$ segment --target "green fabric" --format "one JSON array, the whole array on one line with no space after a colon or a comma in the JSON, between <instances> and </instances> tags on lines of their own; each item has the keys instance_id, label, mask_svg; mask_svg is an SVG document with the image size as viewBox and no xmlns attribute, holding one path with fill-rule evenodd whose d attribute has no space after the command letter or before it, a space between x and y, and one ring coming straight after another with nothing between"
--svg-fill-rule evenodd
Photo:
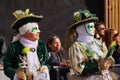
<instances>
[{"instance_id":1,"label":"green fabric","mask_svg":"<svg viewBox=\"0 0 120 80\"><path fill-rule=\"evenodd\" d=\"M15 72L19 67L18 63L20 62L19 55L21 55L22 49L25 47L23 46L19 43L19 42L18 40L17 42L11 43L8 48L7 51L6 55L4 59L4 71L7 76L13 80L15 73ZM38 44L38 48L37 49L38 53L36 54L38 54L38 58L40 62L41 65L47 65L50 70L50 67L48 63L49 63L49 57L47 51L47 49L45 45L42 41L39 41Z\"/></svg>"},{"instance_id":2,"label":"green fabric","mask_svg":"<svg viewBox=\"0 0 120 80\"><path fill-rule=\"evenodd\" d=\"M98 64L95 60L92 62L90 61L90 57L91 58L93 54L97 54L95 53L90 49L89 49L86 45L86 49L84 48L85 46L83 46L83 44L78 41L81 45L82 49L81 49L83 53L84 50L84 52L87 56L89 60L89 62L85 64L85 66L81 75L83 76L89 74L93 73L98 72L99 68L98 70ZM98 55L97 57L99 57Z\"/></svg>"},{"instance_id":3,"label":"green fabric","mask_svg":"<svg viewBox=\"0 0 120 80\"><path fill-rule=\"evenodd\" d=\"M115 50L115 46L110 46L110 49L109 47L108 52L105 58L107 58L111 56L112 56L112 55Z\"/></svg>"},{"instance_id":4,"label":"green fabric","mask_svg":"<svg viewBox=\"0 0 120 80\"><path fill-rule=\"evenodd\" d=\"M88 48L81 43L77 41L69 48L69 56L71 65L74 73L80 75L86 75L88 72L88 74L96 72L98 72L98 64L94 59L92 60L90 59L94 57L92 55L94 54L92 53L96 54L96 58L97 56L99 60L99 56L97 55L98 54L92 51L90 50L92 49L86 49Z\"/></svg>"},{"instance_id":5,"label":"green fabric","mask_svg":"<svg viewBox=\"0 0 120 80\"><path fill-rule=\"evenodd\" d=\"M69 27L70 31L71 29L75 29L80 25L91 22L95 22L98 21L98 17L96 17L96 15L89 12L91 11L87 10L82 10L84 11L80 10L78 12L77 10L74 14L74 23Z\"/></svg>"},{"instance_id":6,"label":"green fabric","mask_svg":"<svg viewBox=\"0 0 120 80\"><path fill-rule=\"evenodd\" d=\"M98 66L98 64L95 60L94 62L90 62L85 64L85 67L81 75L84 76L91 74L93 74L99 71Z\"/></svg>"},{"instance_id":7,"label":"green fabric","mask_svg":"<svg viewBox=\"0 0 120 80\"><path fill-rule=\"evenodd\" d=\"M91 49L90 45L89 47L83 43L79 41L77 41L73 43L69 49L69 55L71 66L73 70L74 73L78 75L84 75L82 76L96 73L100 70L98 69L99 67L97 62L100 58L104 58L106 56L104 55L99 56L96 50L95 52L93 49ZM92 45L92 44L96 45L96 48L98 48L100 54L105 54L101 51L103 50L102 47L98 47L102 45L101 44L95 40L92 40L94 41L90 44Z\"/></svg>"},{"instance_id":8,"label":"green fabric","mask_svg":"<svg viewBox=\"0 0 120 80\"><path fill-rule=\"evenodd\" d=\"M95 14L91 14L89 10L83 10L85 11L79 10L78 12L74 17L75 22L81 21L86 19L96 17L96 15Z\"/></svg>"}]
</instances>

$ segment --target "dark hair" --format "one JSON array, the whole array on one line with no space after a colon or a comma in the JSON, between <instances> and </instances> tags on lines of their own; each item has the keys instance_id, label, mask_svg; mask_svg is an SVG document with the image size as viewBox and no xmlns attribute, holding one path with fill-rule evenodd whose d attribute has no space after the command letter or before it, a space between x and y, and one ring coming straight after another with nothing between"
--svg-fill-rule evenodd
<instances>
[{"instance_id":1,"label":"dark hair","mask_svg":"<svg viewBox=\"0 0 120 80\"><path fill-rule=\"evenodd\" d=\"M60 37L55 34L51 34L48 36L47 43L47 44L51 44L56 38L58 38Z\"/></svg>"},{"instance_id":2,"label":"dark hair","mask_svg":"<svg viewBox=\"0 0 120 80\"><path fill-rule=\"evenodd\" d=\"M113 40L114 42L113 37L116 33L116 29L112 28L108 28L110 29L106 29L105 33L104 40L106 44L107 48L109 48L109 47L112 42Z\"/></svg>"},{"instance_id":3,"label":"dark hair","mask_svg":"<svg viewBox=\"0 0 120 80\"><path fill-rule=\"evenodd\" d=\"M118 33L117 33L113 35L113 40L120 34Z\"/></svg>"},{"instance_id":4,"label":"dark hair","mask_svg":"<svg viewBox=\"0 0 120 80\"><path fill-rule=\"evenodd\" d=\"M49 46L49 44L53 44L51 43L57 38L61 39L59 38L60 37L55 34L49 34L47 40L47 44L46 44L48 51L48 53L51 49Z\"/></svg>"},{"instance_id":5,"label":"dark hair","mask_svg":"<svg viewBox=\"0 0 120 80\"><path fill-rule=\"evenodd\" d=\"M103 25L105 24L101 21L99 21L95 23L95 29L98 30L99 30L99 25Z\"/></svg>"},{"instance_id":6,"label":"dark hair","mask_svg":"<svg viewBox=\"0 0 120 80\"><path fill-rule=\"evenodd\" d=\"M116 37L120 34L118 33L113 36L114 37Z\"/></svg>"}]
</instances>

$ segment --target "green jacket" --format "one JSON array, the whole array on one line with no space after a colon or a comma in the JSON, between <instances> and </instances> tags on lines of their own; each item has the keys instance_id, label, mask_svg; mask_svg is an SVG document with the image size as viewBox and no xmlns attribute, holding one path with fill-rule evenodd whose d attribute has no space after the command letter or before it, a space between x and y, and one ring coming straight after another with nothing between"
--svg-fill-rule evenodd
<instances>
[{"instance_id":1,"label":"green jacket","mask_svg":"<svg viewBox=\"0 0 120 80\"><path fill-rule=\"evenodd\" d=\"M21 53L23 48L25 47L21 44L19 43L21 42L17 41L15 42L10 44L7 50L6 57L5 55L4 62L4 72L9 78L13 80L15 73L15 72L19 67L18 63L20 62L19 55L23 54ZM49 57L47 51L47 49L44 43L40 40L38 42L37 52L38 58L40 62L41 65L47 65L50 70L49 61Z\"/></svg>"}]
</instances>

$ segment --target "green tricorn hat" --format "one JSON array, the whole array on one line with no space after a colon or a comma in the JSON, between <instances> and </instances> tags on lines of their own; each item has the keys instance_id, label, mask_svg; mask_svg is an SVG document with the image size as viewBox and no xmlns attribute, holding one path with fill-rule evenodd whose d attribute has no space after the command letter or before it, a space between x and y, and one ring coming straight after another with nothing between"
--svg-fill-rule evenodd
<instances>
[{"instance_id":1,"label":"green tricorn hat","mask_svg":"<svg viewBox=\"0 0 120 80\"><path fill-rule=\"evenodd\" d=\"M31 13L29 15L29 9L26 9L24 13L22 10L18 10L14 12L13 11L13 15L18 19L16 20L15 20L11 26L13 29L18 30L21 26L30 22L38 22L44 17L42 15L38 16L39 15L35 15Z\"/></svg>"},{"instance_id":2,"label":"green tricorn hat","mask_svg":"<svg viewBox=\"0 0 120 80\"><path fill-rule=\"evenodd\" d=\"M91 14L89 10L83 10L85 11L80 10L74 13L74 19L75 23L74 23L68 28L71 29L76 29L76 27L82 24L89 22L97 22L98 20L98 16L97 18L95 14Z\"/></svg>"}]
</instances>

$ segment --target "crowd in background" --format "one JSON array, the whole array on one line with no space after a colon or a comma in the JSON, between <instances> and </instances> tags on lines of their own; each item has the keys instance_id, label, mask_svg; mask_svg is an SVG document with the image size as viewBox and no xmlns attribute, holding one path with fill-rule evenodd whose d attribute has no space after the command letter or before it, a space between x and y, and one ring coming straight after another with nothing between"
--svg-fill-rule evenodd
<instances>
[{"instance_id":1,"label":"crowd in background","mask_svg":"<svg viewBox=\"0 0 120 80\"><path fill-rule=\"evenodd\" d=\"M59 36L58 35L54 33L48 36L46 36L47 42L45 43L39 40L39 37L33 39L33 37L34 36L40 36L40 34L36 34L41 32L38 27L38 24L34 23L33 24L29 24L25 23L26 24L23 24L18 27L13 27L13 29L21 30L19 32L22 36L20 40L16 43L15 42L16 40L10 43L11 45L12 43L11 47L6 48L5 40L3 36L1 34L0 37L0 69L4 70L6 75L12 79L14 78L15 80L15 76L13 75L19 75L19 78L22 78L20 71L16 68L18 68L18 65L14 65L17 63L12 60L11 59L15 58L17 61L17 58L14 57L12 53L11 55L13 56L10 56L9 52L14 53L15 50L19 52L23 46L29 47L33 47L36 49L29 49L34 53L38 53L34 50L39 49L36 51L40 51L41 55L37 56L40 58L36 58L35 62L30 60L32 62L31 66L38 65L36 66L40 65L41 64L46 66L41 66L41 70L40 71L47 73L49 72L47 71L49 68L50 79L51 80L57 80L58 77L59 79L60 80L68 80L68 74L71 75L68 73L75 74L79 74L83 76L87 75L87 76L91 74L92 71L94 72L98 71L98 67L96 67L97 63L94 59L90 58L91 60L89 64L87 64L87 66L92 65L94 69L94 70L90 71L91 68L84 67L84 71L83 68L87 62L84 63L84 58L79 57L83 55L71 54L72 53L74 53L74 51L78 52L77 51L81 53L79 50L76 50L72 49L75 47L75 48L78 49L78 46L77 48L76 47L77 44L77 46L79 45L78 43L83 41L88 47L92 45L90 44L88 44L87 40L84 40L84 35L82 35L85 29L80 29L84 26L79 26L75 24L74 24L72 28L71 26L69 30L76 30L77 34L76 43L72 45L73 46L69 48L69 51L64 49L65 48L61 46L65 44L62 44L62 43ZM114 59L115 60L115 64L120 64L120 33L115 29L106 29L106 28L103 22L99 21L98 21L93 24L92 23L88 24L84 24L88 26L91 25L95 27L95 33L94 38L96 39L94 43L101 44L103 45L99 45L100 48L103 53L106 53L110 51L108 50L112 50L113 52L112 56ZM79 63L78 59L83 59L83 64L81 63L76 66L77 63ZM29 54L30 59L34 60L35 55L30 52L29 53L34 57L30 57L30 55ZM14 70L12 74L9 71L13 70L11 68L15 69L19 72L14 72ZM29 29L28 28L26 28L30 26L31 25L36 27L34 28ZM33 43L31 42L32 41L36 40L38 40L38 42ZM23 29L19 27L24 26L28 26L24 28ZM71 73L73 72L69 70L72 68L74 73ZM39 21L38 19L34 20L34 21L38 22ZM31 39L31 36L32 34L35 34L32 37ZM77 66L80 65L81 68L82 66L82 69ZM95 47L91 46L93 47L93 53ZM14 55L18 57L17 53L16 55L15 53ZM41 48L36 47L39 45ZM18 34L17 36L14 38L18 38ZM30 41L28 41L26 38L30 40L32 40ZM84 80L86 78L80 78ZM19 45L21 45L18 48L17 46ZM83 45L81 42L80 45ZM4 65L3 62L3 58L4 60ZM73 28L75 25L75 29ZM82 30L82 34L80 31ZM92 35L91 31L90 34L91 35ZM72 57L68 57L68 56L72 56ZM76 57L73 58L73 55L74 56ZM90 74L86 74L86 73L90 73ZM76 16L75 19L77 19ZM29 32L27 33L26 33L27 31ZM91 38L90 36L89 40ZM97 51L98 50L94 51L97 52ZM92 62L93 60L94 64ZM57 68L54 67L58 66L57 67ZM59 72L56 71L59 70ZM33 74L36 75L36 73ZM50 80L49 79L45 79L48 80ZM75 60L70 60L73 59ZM85 60L86 61L87 61L87 59ZM83 74L82 71L84 72ZM25 30L27 29L29 30ZM39 42L39 44L37 43ZM14 45L18 45L16 46ZM7 54L7 58L6 56ZM77 57L75 56L77 55ZM74 65L74 69L73 67ZM47 66L48 68L46 68ZM32 67L31 69L33 69ZM79 27L76 27L77 26ZM89 32L89 29L88 30ZM80 48L82 49L81 47ZM90 48L91 50L91 47ZM40 64L39 63L40 61ZM102 66L102 63L101 64Z\"/></svg>"}]
</instances>

